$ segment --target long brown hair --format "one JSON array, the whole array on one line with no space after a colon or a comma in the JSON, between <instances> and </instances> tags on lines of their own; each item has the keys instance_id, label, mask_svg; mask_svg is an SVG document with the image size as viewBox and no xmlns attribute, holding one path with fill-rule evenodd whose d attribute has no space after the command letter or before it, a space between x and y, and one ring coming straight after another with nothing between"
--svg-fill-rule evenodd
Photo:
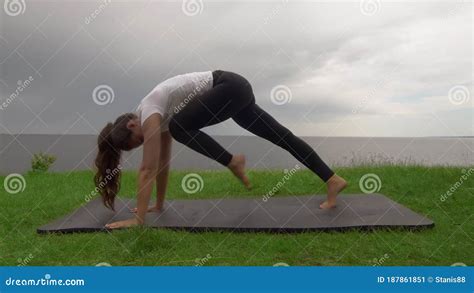
<instances>
[{"instance_id":1,"label":"long brown hair","mask_svg":"<svg viewBox=\"0 0 474 293\"><path fill-rule=\"evenodd\" d=\"M102 197L103 204L114 211L114 200L120 188L121 166L120 167L121 152L124 150L130 150L129 140L132 133L130 129L127 128L127 123L132 119L138 117L133 113L127 113L118 117L114 123L109 123L103 128L98 137L97 143L98 145L98 152L95 161L95 166L97 167L97 171L94 177L94 181L96 188L100 193Z\"/></svg>"}]
</instances>

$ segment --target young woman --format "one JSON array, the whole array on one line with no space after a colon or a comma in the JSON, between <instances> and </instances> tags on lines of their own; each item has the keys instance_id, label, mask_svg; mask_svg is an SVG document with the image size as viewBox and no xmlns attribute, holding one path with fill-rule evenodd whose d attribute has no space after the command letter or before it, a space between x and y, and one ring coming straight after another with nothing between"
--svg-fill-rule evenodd
<instances>
[{"instance_id":1,"label":"young woman","mask_svg":"<svg viewBox=\"0 0 474 293\"><path fill-rule=\"evenodd\" d=\"M98 154L95 161L97 172L95 176L95 182L101 193L104 205L113 209L115 197L120 187L120 172L111 172L119 166L121 152L131 150L143 144L143 157L138 176L138 189L136 215L128 220L107 224L107 228L117 228L143 224L147 211L158 211L162 209L167 185L172 138L227 167L246 187L250 189L250 183L245 173L245 156L240 154L232 155L200 128L216 124L231 118L239 125L254 134L269 141L291 153L295 158L321 178L327 185L327 200L320 205L323 210L336 206L336 197L347 185L346 181L337 175L327 166L310 146L278 122L256 104L251 85L244 77L232 72L217 70L216 71L198 72L175 76L157 85L140 103L136 113L129 113L119 116L114 123L108 123L98 137ZM154 181L157 185L157 201L154 206L148 207Z\"/></svg>"}]
</instances>

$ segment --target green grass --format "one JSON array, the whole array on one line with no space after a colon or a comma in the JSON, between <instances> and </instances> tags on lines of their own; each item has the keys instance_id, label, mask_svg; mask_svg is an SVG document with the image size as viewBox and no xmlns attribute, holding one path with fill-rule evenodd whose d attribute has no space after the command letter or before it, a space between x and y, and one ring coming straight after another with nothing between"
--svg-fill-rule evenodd
<instances>
[{"instance_id":1,"label":"green grass","mask_svg":"<svg viewBox=\"0 0 474 293\"><path fill-rule=\"evenodd\" d=\"M204 261L205 265L272 265L281 261L292 266L301 265L327 266L336 265L450 265L459 261L471 266L474 259L474 200L473 178L469 178L445 201L440 201L440 196L458 181L462 173L461 168L446 167L394 166L338 168L337 173L347 179L350 184L344 193L360 193L358 181L365 173L375 173L381 178L382 186L380 192L413 210L429 217L437 224L434 228L416 232L402 230L369 232L355 231L341 233L313 232L294 234L238 233L222 232L193 233L160 229L136 228L108 233L53 235L38 235L35 228L70 212L82 204L86 196L93 190L92 173L86 171L69 173L25 174L26 190L17 194L10 194L0 187L0 265L15 266L19 264L34 265L95 265L104 261L112 265L196 265L196 259L208 258ZM172 172L167 198L185 198L260 197L268 192L284 175L283 171L251 171L249 175L254 187L251 191L245 190L228 172L198 171L204 181L204 188L196 194L188 195L181 189L181 180L188 172ZM325 193L324 184L314 175L307 170L297 172L278 192L275 196ZM132 196L135 191L136 173L126 172L123 177L121 196ZM0 177L2 183L5 177Z\"/></svg>"}]
</instances>

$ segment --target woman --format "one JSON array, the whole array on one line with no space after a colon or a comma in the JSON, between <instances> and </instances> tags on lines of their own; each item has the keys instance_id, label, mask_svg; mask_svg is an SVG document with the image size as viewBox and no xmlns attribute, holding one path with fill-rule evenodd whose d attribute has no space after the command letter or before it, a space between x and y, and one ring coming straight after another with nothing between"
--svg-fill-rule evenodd
<instances>
[{"instance_id":1,"label":"woman","mask_svg":"<svg viewBox=\"0 0 474 293\"><path fill-rule=\"evenodd\" d=\"M245 155L232 155L208 135L199 129L216 124L231 118L239 125L252 133L277 145L291 153L294 157L320 177L327 185L327 200L320 205L323 210L335 207L337 194L347 186L346 181L337 175L327 166L310 146L278 122L256 104L251 85L244 77L232 72L217 70L216 71L198 72L175 76L157 85L140 103L136 112L122 115L113 123L108 123L98 137L98 154L95 161L98 170L94 180L100 190L104 204L113 209L115 197L120 187L120 172L116 177L108 174L119 165L121 153L143 145L143 157L138 176L138 189L136 215L131 219L108 224L106 228L118 228L143 224L147 211L158 211L162 210L167 184L172 138L227 167L246 187L250 189L250 183L245 173ZM153 207L147 207L155 180L157 185L157 202Z\"/></svg>"}]
</instances>

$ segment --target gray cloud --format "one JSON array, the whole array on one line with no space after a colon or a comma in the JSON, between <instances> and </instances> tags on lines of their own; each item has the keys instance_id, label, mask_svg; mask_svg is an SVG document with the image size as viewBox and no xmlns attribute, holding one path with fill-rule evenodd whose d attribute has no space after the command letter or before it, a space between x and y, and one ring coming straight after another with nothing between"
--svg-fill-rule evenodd
<instances>
[{"instance_id":1,"label":"gray cloud","mask_svg":"<svg viewBox=\"0 0 474 293\"><path fill-rule=\"evenodd\" d=\"M449 100L448 93L456 85L466 86L472 94L472 17L469 4L419 2L415 3L381 3L373 16L361 14L359 2L231 2L204 2L201 13L194 16L184 15L181 2L112 2L105 5L103 1L26 1L25 14L10 17L4 13L0 15L0 92L3 103L15 92L19 81L24 81L30 76L35 79L0 113L1 133L95 133L108 121L114 119L118 114L132 110L144 95L163 79L185 72L218 69L232 70L245 76L251 81L259 103L288 127L301 135L396 135L409 136L432 135L472 135L472 98L456 106ZM114 90L114 102L100 107L92 99L92 90L103 83ZM270 92L276 85L286 85L291 89L292 101L282 106L271 103ZM222 134L241 133L232 123L210 128L210 132ZM422 131L414 125L423 125Z\"/></svg>"}]
</instances>

